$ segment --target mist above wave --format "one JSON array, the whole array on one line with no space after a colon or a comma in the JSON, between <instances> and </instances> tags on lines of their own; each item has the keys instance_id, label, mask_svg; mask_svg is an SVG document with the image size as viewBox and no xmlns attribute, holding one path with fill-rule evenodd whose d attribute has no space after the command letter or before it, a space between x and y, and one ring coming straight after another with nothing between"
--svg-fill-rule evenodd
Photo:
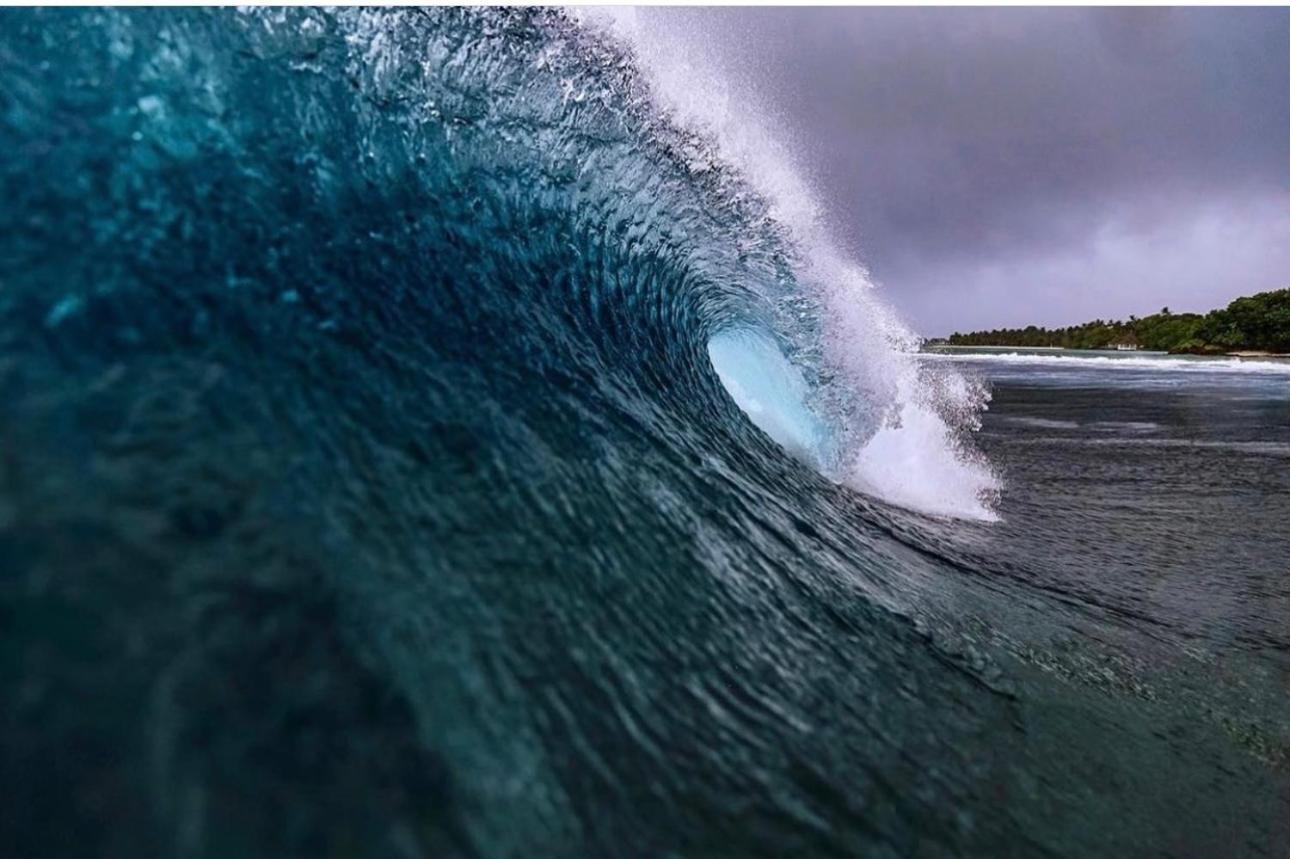
<instances>
[{"instance_id":1,"label":"mist above wave","mask_svg":"<svg viewBox=\"0 0 1290 859\"><path fill-rule=\"evenodd\" d=\"M672 123L697 130L706 147L692 165L700 173L707 158L730 164L768 204L768 216L782 229L791 252L793 283L769 282L751 285L761 302L755 322L765 326L762 338L777 341L783 360L795 366L806 387L801 395L758 399L750 409L746 381L733 380L729 364L716 368L731 395L760 427L798 455L806 448L825 475L900 507L936 516L993 520L992 500L1001 488L997 476L967 438L988 401L988 390L951 372L924 373L917 358L920 341L879 296L866 269L839 246L815 194L784 134L755 104L755 95L732 83L737 76L721 65L703 34L684 31L657 17L634 10L599 10L579 16L582 22L629 44L660 108ZM803 408L823 427L827 440L803 442L806 423ZM728 356L728 344L720 344L717 353Z\"/></svg>"}]
</instances>

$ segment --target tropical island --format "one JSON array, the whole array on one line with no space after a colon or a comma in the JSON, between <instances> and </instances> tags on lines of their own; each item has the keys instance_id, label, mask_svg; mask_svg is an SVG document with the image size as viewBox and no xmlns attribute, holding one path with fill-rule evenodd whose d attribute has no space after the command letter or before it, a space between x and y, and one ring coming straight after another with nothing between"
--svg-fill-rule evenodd
<instances>
[{"instance_id":1,"label":"tropical island","mask_svg":"<svg viewBox=\"0 0 1290 859\"><path fill-rule=\"evenodd\" d=\"M956 333L946 338L930 341L928 345L1043 347L1074 349L1141 349L1181 354L1290 353L1290 288L1259 293L1235 299L1224 308L1204 313L1171 313L1167 306L1155 314L1143 317L1130 316L1127 321L1097 320L1078 325L1050 329L1032 325L1022 328Z\"/></svg>"}]
</instances>

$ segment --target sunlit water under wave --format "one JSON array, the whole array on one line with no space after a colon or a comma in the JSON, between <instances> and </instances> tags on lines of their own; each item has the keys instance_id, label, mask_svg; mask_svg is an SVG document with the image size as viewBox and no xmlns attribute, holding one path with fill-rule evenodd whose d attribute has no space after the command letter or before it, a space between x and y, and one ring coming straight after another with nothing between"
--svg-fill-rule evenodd
<instances>
[{"instance_id":1,"label":"sunlit water under wave","mask_svg":"<svg viewBox=\"0 0 1290 859\"><path fill-rule=\"evenodd\" d=\"M1268 375L1258 385L1128 386L1096 373L1065 387L1020 365L992 379L992 363L921 356L856 268L828 244L791 169L703 99L687 101L660 33L538 10L5 11L0 13L0 450L0 842L12 856L1020 855L1277 855L1288 839L1287 715L1285 387Z\"/></svg>"}]
</instances>

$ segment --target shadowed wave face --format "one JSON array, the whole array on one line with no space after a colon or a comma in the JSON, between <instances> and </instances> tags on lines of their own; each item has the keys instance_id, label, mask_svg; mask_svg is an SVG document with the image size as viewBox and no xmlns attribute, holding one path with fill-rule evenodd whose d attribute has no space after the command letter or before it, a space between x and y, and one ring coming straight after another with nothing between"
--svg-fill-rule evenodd
<instances>
[{"instance_id":1,"label":"shadowed wave face","mask_svg":"<svg viewBox=\"0 0 1290 859\"><path fill-rule=\"evenodd\" d=\"M1090 644L1063 674L1029 662L1036 624L1067 603L1012 579L953 535L989 527L994 477L961 443L982 395L953 373L920 369L864 289L842 295L749 172L723 159L720 141L674 122L628 44L549 11L5 11L0 16L0 691L0 840L21 856L841 855L1043 855L1156 845L1178 824L1163 813L1184 801L1205 806L1182 825L1188 844L1224 844L1224 817L1267 786L1267 770L1209 728L1175 724L1200 751L1182 757L1133 695L1106 695L1078 679L1104 656ZM1156 790L1141 817L1097 816L1147 784ZM1271 836L1278 810L1253 811L1251 845Z\"/></svg>"}]
</instances>

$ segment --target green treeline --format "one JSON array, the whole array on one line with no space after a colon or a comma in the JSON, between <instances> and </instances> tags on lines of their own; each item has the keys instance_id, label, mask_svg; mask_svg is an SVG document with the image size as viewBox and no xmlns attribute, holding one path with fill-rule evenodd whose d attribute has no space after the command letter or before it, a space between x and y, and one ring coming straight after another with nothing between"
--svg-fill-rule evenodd
<instances>
[{"instance_id":1,"label":"green treeline","mask_svg":"<svg viewBox=\"0 0 1290 859\"><path fill-rule=\"evenodd\" d=\"M1063 328L1050 329L1034 326L1018 329L1004 329L952 334L947 341L950 345L971 346L1059 347L1073 349L1096 349L1134 346L1140 349L1203 354L1242 351L1290 352L1290 289L1281 289L1236 299L1225 308L1202 314L1188 313L1174 314L1164 307L1159 313L1140 318L1131 316L1128 321L1099 320Z\"/></svg>"}]
</instances>

